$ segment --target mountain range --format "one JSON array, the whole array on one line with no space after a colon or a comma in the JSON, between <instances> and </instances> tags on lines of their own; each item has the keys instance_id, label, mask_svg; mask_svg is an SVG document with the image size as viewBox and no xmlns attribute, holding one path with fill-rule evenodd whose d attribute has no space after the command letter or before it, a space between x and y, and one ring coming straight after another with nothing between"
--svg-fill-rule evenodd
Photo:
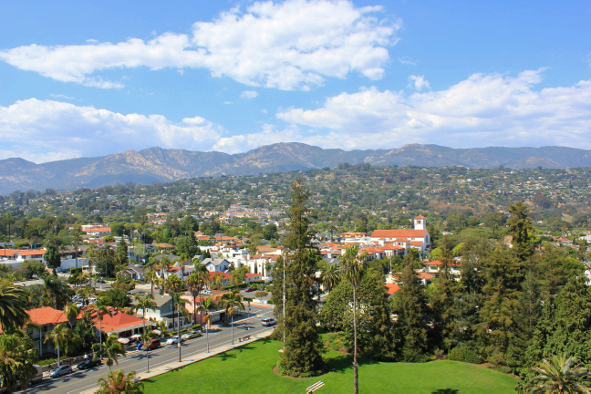
<instances>
[{"instance_id":1,"label":"mountain range","mask_svg":"<svg viewBox=\"0 0 591 394\"><path fill-rule=\"evenodd\" d=\"M7 194L17 190L44 190L48 188L59 190L87 187L91 188L129 182L148 184L155 182L169 182L184 178L232 175L257 175L261 173L278 172L334 167L341 163L432 167L457 166L488 169L503 166L516 169L537 167L558 169L591 166L591 151L564 147L520 148L489 147L485 148L456 149L434 145L409 144L397 149L359 150L324 149L300 143L278 143L257 148L247 152L232 155L220 152L203 152L174 149L164 149L156 147L139 151L131 150L102 157L69 159L38 164L19 158L0 160L0 194Z\"/></svg>"}]
</instances>

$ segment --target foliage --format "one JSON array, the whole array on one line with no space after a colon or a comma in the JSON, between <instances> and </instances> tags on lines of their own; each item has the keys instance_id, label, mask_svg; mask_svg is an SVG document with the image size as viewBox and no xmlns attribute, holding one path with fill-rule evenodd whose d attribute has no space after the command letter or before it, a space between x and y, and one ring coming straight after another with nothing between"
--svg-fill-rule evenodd
<instances>
[{"instance_id":1,"label":"foliage","mask_svg":"<svg viewBox=\"0 0 591 394\"><path fill-rule=\"evenodd\" d=\"M531 369L539 375L534 377L532 381L536 383L532 388L532 392L549 392L588 393L591 389L589 382L591 375L583 365L578 363L574 357L567 357L562 355L560 356L553 356L548 360L545 359L538 367Z\"/></svg>"},{"instance_id":2,"label":"foliage","mask_svg":"<svg viewBox=\"0 0 591 394\"><path fill-rule=\"evenodd\" d=\"M0 335L0 376L2 383L2 388L10 392L20 383L21 387L26 387L29 380L35 375L36 371L34 364L37 360L37 352L33 347L33 342L27 334L21 330L12 333Z\"/></svg>"},{"instance_id":3,"label":"foliage","mask_svg":"<svg viewBox=\"0 0 591 394\"><path fill-rule=\"evenodd\" d=\"M15 286L9 281L4 279L0 279L0 323L4 331L8 332L20 327L24 326L29 319L29 315L26 313L25 304L26 293L23 287Z\"/></svg>"},{"instance_id":4,"label":"foliage","mask_svg":"<svg viewBox=\"0 0 591 394\"><path fill-rule=\"evenodd\" d=\"M479 364L482 363L482 357L471 348L467 345L460 345L450 350L447 356L448 360L457 361L475 364Z\"/></svg>"},{"instance_id":5,"label":"foliage","mask_svg":"<svg viewBox=\"0 0 591 394\"><path fill-rule=\"evenodd\" d=\"M137 372L133 370L126 375L123 370L117 370L115 371L110 371L106 378L99 378L100 387L97 393L102 394L131 393L144 393L144 384L141 382L136 382L135 379Z\"/></svg>"}]
</instances>

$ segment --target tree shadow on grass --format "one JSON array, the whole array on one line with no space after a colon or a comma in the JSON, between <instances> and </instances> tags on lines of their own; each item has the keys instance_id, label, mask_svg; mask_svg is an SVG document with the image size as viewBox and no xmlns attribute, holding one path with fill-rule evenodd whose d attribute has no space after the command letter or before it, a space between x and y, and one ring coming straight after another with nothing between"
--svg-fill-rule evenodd
<instances>
[{"instance_id":1,"label":"tree shadow on grass","mask_svg":"<svg viewBox=\"0 0 591 394\"><path fill-rule=\"evenodd\" d=\"M434 391L430 394L455 394L459 392L459 390L455 389L445 388L447 389L439 389L435 391Z\"/></svg>"},{"instance_id":2,"label":"tree shadow on grass","mask_svg":"<svg viewBox=\"0 0 591 394\"><path fill-rule=\"evenodd\" d=\"M348 370L353 370L353 356L344 354L336 357L331 358L327 360L327 365L329 369L329 372L340 373L344 373ZM358 360L360 367L367 365L377 364L379 362L374 360L365 358L358 358Z\"/></svg>"}]
</instances>

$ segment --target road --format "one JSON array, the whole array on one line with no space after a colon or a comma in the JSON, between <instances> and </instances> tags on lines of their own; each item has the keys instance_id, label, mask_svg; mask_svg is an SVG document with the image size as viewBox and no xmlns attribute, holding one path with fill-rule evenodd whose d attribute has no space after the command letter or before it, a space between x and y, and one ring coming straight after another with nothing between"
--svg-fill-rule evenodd
<instances>
[{"instance_id":1,"label":"road","mask_svg":"<svg viewBox=\"0 0 591 394\"><path fill-rule=\"evenodd\" d=\"M98 378L105 377L108 372L108 368L103 361L103 365L84 371L76 371L72 374L54 379L46 379L25 392L30 393L44 392L49 393L78 393L89 389L97 385ZM251 313L249 318L244 310L241 315L236 317L234 331L234 338L248 334L253 335L269 328L261 326L260 319L272 316L273 309L257 306L251 304ZM143 372L147 370L148 360L147 351L134 351L119 359L119 365L113 365L112 370L123 369L126 373L132 371ZM150 368L152 369L163 364L178 361L178 347L174 345L164 345L159 349L150 351ZM231 342L231 327L223 327L214 325L214 329L209 332L209 341L210 349ZM181 349L183 357L206 351L206 338L204 334L201 338L195 338L184 342ZM235 343L239 343L236 338Z\"/></svg>"}]
</instances>

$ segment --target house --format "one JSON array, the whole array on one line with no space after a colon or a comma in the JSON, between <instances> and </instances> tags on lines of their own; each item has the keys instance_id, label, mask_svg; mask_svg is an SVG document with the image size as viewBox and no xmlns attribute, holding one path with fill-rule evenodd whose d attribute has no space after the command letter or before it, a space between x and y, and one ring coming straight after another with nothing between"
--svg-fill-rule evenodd
<instances>
[{"instance_id":1,"label":"house","mask_svg":"<svg viewBox=\"0 0 591 394\"><path fill-rule=\"evenodd\" d=\"M111 315L101 313L102 320L98 319L98 314L92 308L84 309L89 311L93 320L96 329L102 332L104 337L114 333L120 338L128 338L134 335L142 335L145 323L147 328L153 324L150 321L122 312L118 308L110 307Z\"/></svg>"},{"instance_id":2,"label":"house","mask_svg":"<svg viewBox=\"0 0 591 394\"><path fill-rule=\"evenodd\" d=\"M111 231L110 227L106 226L94 225L83 225L81 229L85 234L86 236L91 237L101 237L112 234L111 233Z\"/></svg>"},{"instance_id":3,"label":"house","mask_svg":"<svg viewBox=\"0 0 591 394\"><path fill-rule=\"evenodd\" d=\"M388 297L390 297L400 290L401 288L400 284L386 283L385 286L387 290Z\"/></svg>"},{"instance_id":4,"label":"house","mask_svg":"<svg viewBox=\"0 0 591 394\"><path fill-rule=\"evenodd\" d=\"M19 266L25 261L29 260L33 260L43 262L44 258L45 250L35 250L27 249L23 250L17 249L0 249L0 264L8 264L14 268Z\"/></svg>"},{"instance_id":5,"label":"house","mask_svg":"<svg viewBox=\"0 0 591 394\"><path fill-rule=\"evenodd\" d=\"M144 280L145 276L145 271L144 267L140 264L129 264L120 274L122 277L127 278L134 280Z\"/></svg>"},{"instance_id":6,"label":"house","mask_svg":"<svg viewBox=\"0 0 591 394\"><path fill-rule=\"evenodd\" d=\"M206 268L210 272L229 272L232 266L232 264L224 258L206 258L201 262Z\"/></svg>"},{"instance_id":7,"label":"house","mask_svg":"<svg viewBox=\"0 0 591 394\"><path fill-rule=\"evenodd\" d=\"M255 273L246 273L245 276L245 283L248 284L253 283L251 282L261 281L262 279L262 278L261 274Z\"/></svg>"},{"instance_id":8,"label":"house","mask_svg":"<svg viewBox=\"0 0 591 394\"><path fill-rule=\"evenodd\" d=\"M390 243L394 246L404 246L408 247L408 242L410 242L410 247L418 249L422 256L423 255L431 251L431 243L430 236L427 229L427 222L424 216L420 215L414 218L414 229L410 230L405 229L393 230L375 230L371 236L371 241L384 247L386 243Z\"/></svg>"},{"instance_id":9,"label":"house","mask_svg":"<svg viewBox=\"0 0 591 394\"><path fill-rule=\"evenodd\" d=\"M40 326L40 330L35 329L28 327L26 328L27 334L33 339L33 348L37 350L40 356L48 352L53 353L57 352L51 341L45 342L45 337L47 333L51 331L59 324L68 322L68 321L64 312L50 307L43 307L39 308L36 308L26 311L30 318L30 321Z\"/></svg>"},{"instance_id":10,"label":"house","mask_svg":"<svg viewBox=\"0 0 591 394\"><path fill-rule=\"evenodd\" d=\"M229 273L219 271L209 272L210 278L210 283L211 281L210 287L214 285L223 286L230 286L231 284L231 277Z\"/></svg>"},{"instance_id":11,"label":"house","mask_svg":"<svg viewBox=\"0 0 591 394\"><path fill-rule=\"evenodd\" d=\"M425 263L425 272L438 276L444 264L441 260L435 260L430 262ZM459 280L461 275L461 263L455 260L449 264L448 263L449 272L456 277L456 280Z\"/></svg>"}]
</instances>

